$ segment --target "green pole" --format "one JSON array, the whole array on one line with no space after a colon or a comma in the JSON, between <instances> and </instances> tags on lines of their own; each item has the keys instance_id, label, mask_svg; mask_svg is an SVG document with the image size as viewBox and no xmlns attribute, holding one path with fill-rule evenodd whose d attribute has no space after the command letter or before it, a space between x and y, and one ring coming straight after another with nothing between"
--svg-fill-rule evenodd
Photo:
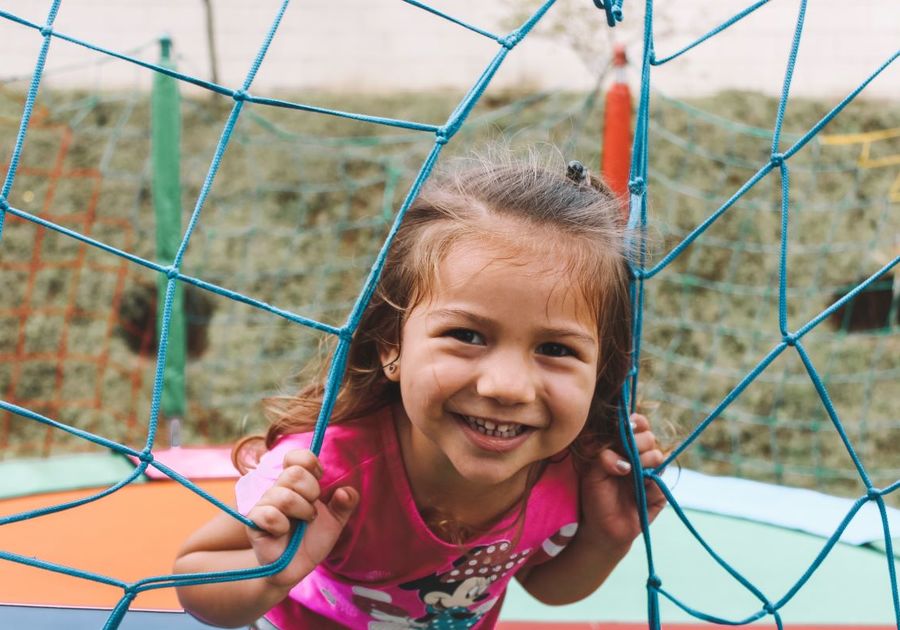
<instances>
[{"instance_id":1,"label":"green pole","mask_svg":"<svg viewBox=\"0 0 900 630\"><path fill-rule=\"evenodd\" d=\"M180 154L180 98L177 79L158 73L154 77L151 108L152 188L156 222L156 258L163 264L171 264L176 256L182 236L181 217ZM177 282L168 335L167 353L161 401L161 412L170 422L170 444L178 447L180 422L185 413L185 368L186 338L183 287ZM159 339L168 279L162 275L158 278L157 339ZM161 51L160 66L175 68L171 58L171 38L165 36L160 39Z\"/></svg>"}]
</instances>

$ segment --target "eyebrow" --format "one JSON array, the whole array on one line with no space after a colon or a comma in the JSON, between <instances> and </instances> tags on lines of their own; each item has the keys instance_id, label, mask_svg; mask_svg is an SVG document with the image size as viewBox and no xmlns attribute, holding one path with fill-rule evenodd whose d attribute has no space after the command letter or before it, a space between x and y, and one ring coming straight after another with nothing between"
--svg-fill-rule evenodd
<instances>
[{"instance_id":1,"label":"eyebrow","mask_svg":"<svg viewBox=\"0 0 900 630\"><path fill-rule=\"evenodd\" d=\"M463 318L485 328L492 327L495 322L489 318L461 309L446 308L433 311L431 315L440 319L444 319ZM576 330L567 328L544 327L539 329L540 334L550 337L562 337L574 339L584 343L593 345L598 343L597 339Z\"/></svg>"}]
</instances>

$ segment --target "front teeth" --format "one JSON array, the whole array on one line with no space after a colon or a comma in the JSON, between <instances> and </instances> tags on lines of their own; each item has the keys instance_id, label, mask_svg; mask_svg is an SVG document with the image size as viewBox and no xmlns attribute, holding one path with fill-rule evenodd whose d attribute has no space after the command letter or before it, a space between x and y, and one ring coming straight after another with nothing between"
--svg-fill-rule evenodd
<instances>
[{"instance_id":1,"label":"front teeth","mask_svg":"<svg viewBox=\"0 0 900 630\"><path fill-rule=\"evenodd\" d=\"M497 423L492 421L470 416L463 416L469 426L483 434L496 437L511 438L520 434L526 429L523 425L512 423Z\"/></svg>"}]
</instances>

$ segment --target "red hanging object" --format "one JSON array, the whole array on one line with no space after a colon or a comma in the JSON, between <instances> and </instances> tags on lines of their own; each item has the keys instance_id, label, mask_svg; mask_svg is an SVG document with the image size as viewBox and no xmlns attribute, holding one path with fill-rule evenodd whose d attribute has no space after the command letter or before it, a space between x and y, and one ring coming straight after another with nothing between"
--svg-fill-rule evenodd
<instances>
[{"instance_id":1,"label":"red hanging object","mask_svg":"<svg viewBox=\"0 0 900 630\"><path fill-rule=\"evenodd\" d=\"M616 194L622 197L627 195L631 157L632 135L632 99L625 72L627 61L624 44L616 44L614 51L613 65L614 71L614 80L607 92L605 102L604 125L602 144L602 154L601 171L603 179ZM627 206L623 211L627 213Z\"/></svg>"}]
</instances>

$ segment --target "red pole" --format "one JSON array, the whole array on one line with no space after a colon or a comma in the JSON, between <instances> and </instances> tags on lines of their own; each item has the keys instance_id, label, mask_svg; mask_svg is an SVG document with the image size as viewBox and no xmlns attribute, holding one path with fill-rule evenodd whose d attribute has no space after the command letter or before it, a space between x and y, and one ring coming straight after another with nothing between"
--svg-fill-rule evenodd
<instances>
[{"instance_id":1,"label":"red pole","mask_svg":"<svg viewBox=\"0 0 900 630\"><path fill-rule=\"evenodd\" d=\"M618 43L614 50L614 80L606 94L605 107L601 171L603 179L614 192L624 198L627 194L631 156L632 134L632 98L626 79L625 69L627 62L624 45Z\"/></svg>"}]
</instances>

